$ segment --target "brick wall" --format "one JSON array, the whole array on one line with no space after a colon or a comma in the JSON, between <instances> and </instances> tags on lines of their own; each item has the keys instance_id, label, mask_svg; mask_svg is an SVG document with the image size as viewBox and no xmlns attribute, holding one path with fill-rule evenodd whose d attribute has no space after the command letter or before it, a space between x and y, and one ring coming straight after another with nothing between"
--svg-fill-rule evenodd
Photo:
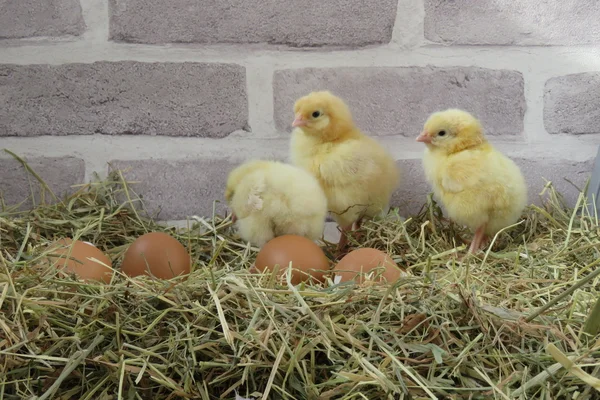
<instances>
[{"instance_id":1,"label":"brick wall","mask_svg":"<svg viewBox=\"0 0 600 400\"><path fill-rule=\"evenodd\" d=\"M0 145L24 156L58 194L66 193L71 185L91 179L93 171L106 175L109 165L127 169L150 209L162 208L160 219L181 219L194 214L211 214L213 199L221 200L227 170L248 157L286 158L294 99L314 89L330 89L348 99L360 128L382 141L393 153L404 170L404 181L394 200L407 213L424 203L427 190L419 160L424 146L413 141L429 113L451 106L469 109L482 120L493 143L521 165L531 187L531 201L535 201L546 179L552 180L572 202L577 194L564 177L581 186L587 180L600 140L600 3L595 0L379 0L366 3L362 0L244 0L6 0L0 3ZM0 188L7 203L18 203L30 193L27 173L5 153L0 156Z\"/></svg>"}]
</instances>

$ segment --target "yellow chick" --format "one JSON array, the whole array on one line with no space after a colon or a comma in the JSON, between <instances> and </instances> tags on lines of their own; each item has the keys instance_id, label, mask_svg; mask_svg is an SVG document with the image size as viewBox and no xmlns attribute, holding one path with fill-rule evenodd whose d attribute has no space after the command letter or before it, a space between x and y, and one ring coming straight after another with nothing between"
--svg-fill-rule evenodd
<instances>
[{"instance_id":1,"label":"yellow chick","mask_svg":"<svg viewBox=\"0 0 600 400\"><path fill-rule=\"evenodd\" d=\"M305 171L292 165L276 161L252 160L237 167L230 172L226 185L225 198L232 211L232 218L242 239L256 246L260 247L275 237L287 234L299 235L314 240L321 238L327 213L327 201L324 193L316 179Z\"/></svg>"},{"instance_id":2,"label":"yellow chick","mask_svg":"<svg viewBox=\"0 0 600 400\"><path fill-rule=\"evenodd\" d=\"M291 125L295 128L292 134L290 149L292 163L306 170L318 179L327 197L328 210L343 232L337 249L343 250L347 244L346 233L352 230L354 223L358 229L363 217L373 217L383 212L387 211L392 194L399 184L400 172L392 156L374 139L362 133L354 124L351 112L343 100L328 91L316 91L297 100L294 106L295 119Z\"/></svg>"},{"instance_id":3,"label":"yellow chick","mask_svg":"<svg viewBox=\"0 0 600 400\"><path fill-rule=\"evenodd\" d=\"M426 177L433 189L435 195L445 207L450 218L470 228L475 233L468 253L472 253L482 248L485 242L499 231L517 221L526 205L527 199L527 187L523 176L518 166L511 160L496 150L485 138L480 122L469 113L458 109L449 109L444 111L433 113L426 122L423 130L416 140L426 144L423 162Z\"/></svg>"}]
</instances>

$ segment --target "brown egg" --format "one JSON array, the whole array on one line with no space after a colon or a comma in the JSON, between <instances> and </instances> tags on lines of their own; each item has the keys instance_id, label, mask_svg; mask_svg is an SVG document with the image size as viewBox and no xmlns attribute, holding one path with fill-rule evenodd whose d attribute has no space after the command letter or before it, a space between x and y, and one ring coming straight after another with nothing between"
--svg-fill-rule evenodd
<instances>
[{"instance_id":1,"label":"brown egg","mask_svg":"<svg viewBox=\"0 0 600 400\"><path fill-rule=\"evenodd\" d=\"M161 279L170 279L177 276L189 274L191 267L191 258L183 245L176 239L166 233L158 232L152 232L143 235L136 239L126 251L121 267L122 272L132 277L143 275L152 275Z\"/></svg>"},{"instance_id":2,"label":"brown egg","mask_svg":"<svg viewBox=\"0 0 600 400\"><path fill-rule=\"evenodd\" d=\"M313 277L318 282L324 282L324 275L329 269L329 261L320 247L311 240L301 236L293 235L285 235L274 238L264 245L258 254L254 266L259 272L272 271L278 265L278 275L280 279L285 280L285 274L290 262L292 262L292 269L291 284L296 285Z\"/></svg>"},{"instance_id":3,"label":"brown egg","mask_svg":"<svg viewBox=\"0 0 600 400\"><path fill-rule=\"evenodd\" d=\"M113 273L111 259L99 249L90 243L77 240L76 242L69 238L63 238L51 245L52 250L48 257L51 262L58 268L63 271L74 274L83 281L102 281L109 284Z\"/></svg>"},{"instance_id":4,"label":"brown egg","mask_svg":"<svg viewBox=\"0 0 600 400\"><path fill-rule=\"evenodd\" d=\"M391 258L388 254L373 248L361 248L353 251L344 256L333 269L334 273L334 282L344 282L352 280L359 276L359 283L363 283L367 277L359 274L365 274L377 268L373 273L373 280L377 275L377 281L381 283L385 282L392 283L401 277L406 275ZM385 265L385 272L379 268ZM337 276L341 277L336 279Z\"/></svg>"}]
</instances>

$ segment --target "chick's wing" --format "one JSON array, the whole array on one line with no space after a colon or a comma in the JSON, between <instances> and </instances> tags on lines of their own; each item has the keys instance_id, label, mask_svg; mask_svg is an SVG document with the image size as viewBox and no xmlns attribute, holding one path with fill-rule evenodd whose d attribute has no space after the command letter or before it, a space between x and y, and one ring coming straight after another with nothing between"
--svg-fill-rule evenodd
<instances>
[{"instance_id":1,"label":"chick's wing","mask_svg":"<svg viewBox=\"0 0 600 400\"><path fill-rule=\"evenodd\" d=\"M378 164L376 152L368 146L361 146L361 141L348 141L344 143L337 145L323 161L319 164L319 172L324 183L331 185L353 185L368 182L382 174L382 166Z\"/></svg>"},{"instance_id":2,"label":"chick's wing","mask_svg":"<svg viewBox=\"0 0 600 400\"><path fill-rule=\"evenodd\" d=\"M486 158L488 155L480 151L464 151L455 156L445 165L441 175L441 185L444 191L452 193L459 193L475 188L479 188L490 180L488 179L490 171L487 167L488 161Z\"/></svg>"}]
</instances>

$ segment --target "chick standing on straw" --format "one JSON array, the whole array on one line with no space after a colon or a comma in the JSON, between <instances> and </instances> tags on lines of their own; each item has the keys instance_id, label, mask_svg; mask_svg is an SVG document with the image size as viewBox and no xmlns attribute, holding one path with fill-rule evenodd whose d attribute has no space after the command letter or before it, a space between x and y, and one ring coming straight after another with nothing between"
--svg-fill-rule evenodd
<instances>
[{"instance_id":1,"label":"chick standing on straw","mask_svg":"<svg viewBox=\"0 0 600 400\"><path fill-rule=\"evenodd\" d=\"M416 140L425 143L427 147L424 154L423 163L427 179L433 187L434 194L441 200L451 218L457 222L468 226L475 233L468 253L480 250L488 239L504 228L515 223L519 218L527 202L527 187L523 176L518 166L511 160L496 150L485 138L479 121L469 113L456 109L449 109L431 115L425 124L422 132Z\"/></svg>"}]
</instances>

